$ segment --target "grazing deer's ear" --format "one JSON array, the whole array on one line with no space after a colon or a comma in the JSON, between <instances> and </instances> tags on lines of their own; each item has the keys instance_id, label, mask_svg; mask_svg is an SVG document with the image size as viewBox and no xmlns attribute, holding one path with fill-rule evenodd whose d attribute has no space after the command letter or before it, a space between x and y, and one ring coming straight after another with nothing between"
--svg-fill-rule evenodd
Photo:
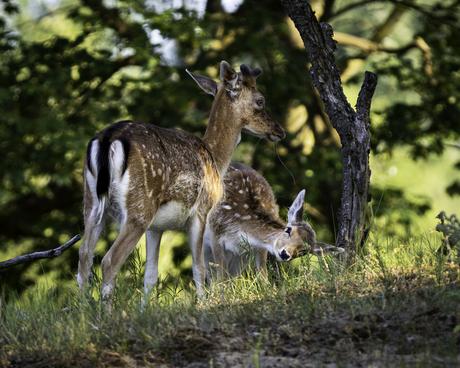
<instances>
[{"instance_id":1,"label":"grazing deer's ear","mask_svg":"<svg viewBox=\"0 0 460 368\"><path fill-rule=\"evenodd\" d=\"M186 71L195 81L205 92L214 96L215 97L217 93L219 83L207 77L192 73L187 70Z\"/></svg>"},{"instance_id":2,"label":"grazing deer's ear","mask_svg":"<svg viewBox=\"0 0 460 368\"><path fill-rule=\"evenodd\" d=\"M234 91L237 85L238 78L238 74L235 71L226 61L222 61L221 63L220 70L220 79L222 84L227 90Z\"/></svg>"},{"instance_id":3,"label":"grazing deer's ear","mask_svg":"<svg viewBox=\"0 0 460 368\"><path fill-rule=\"evenodd\" d=\"M298 195L292 205L289 209L288 214L288 222L290 223L303 221L304 208L304 204L305 190L302 190Z\"/></svg>"}]
</instances>

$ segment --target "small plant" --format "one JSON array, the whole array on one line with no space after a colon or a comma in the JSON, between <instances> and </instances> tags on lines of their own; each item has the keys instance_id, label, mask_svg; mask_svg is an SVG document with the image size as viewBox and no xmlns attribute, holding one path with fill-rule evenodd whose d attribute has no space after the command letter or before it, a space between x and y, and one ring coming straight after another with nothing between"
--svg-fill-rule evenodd
<instances>
[{"instance_id":1,"label":"small plant","mask_svg":"<svg viewBox=\"0 0 460 368\"><path fill-rule=\"evenodd\" d=\"M452 258L452 248L458 252L460 245L460 222L455 214L448 217L444 211L441 211L437 217L441 222L436 226L436 231L442 233L444 237L440 250L444 253L449 254L449 258Z\"/></svg>"}]
</instances>

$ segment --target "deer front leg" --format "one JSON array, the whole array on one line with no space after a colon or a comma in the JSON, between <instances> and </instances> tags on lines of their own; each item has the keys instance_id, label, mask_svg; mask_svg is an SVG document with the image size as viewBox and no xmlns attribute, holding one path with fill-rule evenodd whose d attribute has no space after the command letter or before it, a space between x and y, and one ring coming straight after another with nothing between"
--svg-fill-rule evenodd
<instances>
[{"instance_id":1,"label":"deer front leg","mask_svg":"<svg viewBox=\"0 0 460 368\"><path fill-rule=\"evenodd\" d=\"M143 307L150 299L151 293L158 279L158 265L160 246L163 231L159 230L147 230L146 233L146 266L144 278L144 294Z\"/></svg>"},{"instance_id":2,"label":"deer front leg","mask_svg":"<svg viewBox=\"0 0 460 368\"><path fill-rule=\"evenodd\" d=\"M204 259L203 244L204 234L206 223L206 219L203 219L196 215L191 221L188 233L189 233L190 244L192 256L193 264L192 268L194 281L196 286L198 296L200 299L204 297L204 289L206 274L206 269Z\"/></svg>"},{"instance_id":3,"label":"deer front leg","mask_svg":"<svg viewBox=\"0 0 460 368\"><path fill-rule=\"evenodd\" d=\"M228 266L226 256L225 258L224 246L220 244L218 238L212 232L211 236L212 244L212 250L214 262L217 266L213 266L216 271L216 277L218 282L224 281L228 279Z\"/></svg>"},{"instance_id":4,"label":"deer front leg","mask_svg":"<svg viewBox=\"0 0 460 368\"><path fill-rule=\"evenodd\" d=\"M254 246L253 250L256 266L259 273L263 278L263 279L267 280L267 266L266 268L267 254L268 254L267 250L255 248Z\"/></svg>"},{"instance_id":5,"label":"deer front leg","mask_svg":"<svg viewBox=\"0 0 460 368\"><path fill-rule=\"evenodd\" d=\"M111 311L116 278L120 269L122 264L135 247L146 230L133 221L126 221L122 226L119 235L105 256L102 261L102 296L104 305L108 311Z\"/></svg>"}]
</instances>

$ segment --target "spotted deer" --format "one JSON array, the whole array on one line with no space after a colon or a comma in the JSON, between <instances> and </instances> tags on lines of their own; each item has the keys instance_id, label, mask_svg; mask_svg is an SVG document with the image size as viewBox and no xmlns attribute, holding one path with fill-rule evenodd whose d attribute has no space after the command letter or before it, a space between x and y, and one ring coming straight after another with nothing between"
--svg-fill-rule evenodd
<instances>
[{"instance_id":1,"label":"spotted deer","mask_svg":"<svg viewBox=\"0 0 460 368\"><path fill-rule=\"evenodd\" d=\"M287 223L280 219L274 193L265 178L253 169L245 165L232 163L229 167L224 178L224 186L225 192L220 203L209 215L205 235L204 245L205 259L208 275L216 274L218 280L226 279L228 275L234 277L241 273L248 263L250 253L254 255L256 266L261 275L267 275L266 261L268 252L274 255L278 261L285 262L290 261L309 252L318 256L341 253L344 249L316 241L316 234L310 225L303 220L305 189L300 192L289 209ZM248 252L245 243L249 244L252 252Z\"/></svg>"},{"instance_id":2,"label":"spotted deer","mask_svg":"<svg viewBox=\"0 0 460 368\"><path fill-rule=\"evenodd\" d=\"M146 267L144 283L146 294L156 284L158 277L158 262L160 241L164 230L184 229L189 235L193 264L193 275L198 295L202 296L206 273L203 251L203 239L208 213L219 201L223 192L222 181L234 150L241 137L241 131L275 142L285 137L285 131L270 115L265 107L264 97L256 88L256 79L262 71L258 68L252 69L243 64L238 74L227 62L222 61L220 68L220 82L186 71L206 93L213 95L214 99L207 128L202 139L188 132L163 128L142 122L122 121L109 126L96 135L88 144L84 164L84 203L85 233L84 240L79 250L79 263L77 279L82 292L88 282L96 242L108 217L115 219L119 226L119 235L102 261L102 296L107 309L111 308L116 277L122 264L146 232Z\"/></svg>"}]
</instances>

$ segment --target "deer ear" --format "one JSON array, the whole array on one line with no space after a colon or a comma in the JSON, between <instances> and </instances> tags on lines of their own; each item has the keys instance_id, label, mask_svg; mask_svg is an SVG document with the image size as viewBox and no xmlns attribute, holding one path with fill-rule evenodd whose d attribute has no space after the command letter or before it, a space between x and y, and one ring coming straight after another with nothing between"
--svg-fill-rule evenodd
<instances>
[{"instance_id":1,"label":"deer ear","mask_svg":"<svg viewBox=\"0 0 460 368\"><path fill-rule=\"evenodd\" d=\"M187 70L186 71L195 81L205 92L214 96L216 96L218 88L219 83L218 83L211 79L197 74L192 73Z\"/></svg>"},{"instance_id":2,"label":"deer ear","mask_svg":"<svg viewBox=\"0 0 460 368\"><path fill-rule=\"evenodd\" d=\"M221 63L220 70L220 79L223 86L228 90L229 90L233 91L235 88L237 84L238 79L238 75L235 71L226 61L222 61Z\"/></svg>"},{"instance_id":3,"label":"deer ear","mask_svg":"<svg viewBox=\"0 0 460 368\"><path fill-rule=\"evenodd\" d=\"M302 190L298 195L292 205L289 209L288 214L288 222L290 223L303 221L304 208L304 204L305 190Z\"/></svg>"},{"instance_id":4,"label":"deer ear","mask_svg":"<svg viewBox=\"0 0 460 368\"><path fill-rule=\"evenodd\" d=\"M255 86L257 77L263 72L260 68L250 69L247 65L243 64L240 67L241 72L243 79L244 83L250 83Z\"/></svg>"}]
</instances>

